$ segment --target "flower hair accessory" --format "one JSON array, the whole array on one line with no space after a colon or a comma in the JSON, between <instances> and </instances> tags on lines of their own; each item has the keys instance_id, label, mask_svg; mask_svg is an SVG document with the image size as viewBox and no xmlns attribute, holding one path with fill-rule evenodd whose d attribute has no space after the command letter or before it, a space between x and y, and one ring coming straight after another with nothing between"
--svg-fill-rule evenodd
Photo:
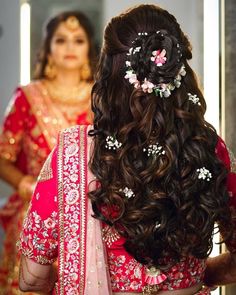
<instances>
[{"instance_id":1,"label":"flower hair accessory","mask_svg":"<svg viewBox=\"0 0 236 295\"><path fill-rule=\"evenodd\" d=\"M156 65L160 67L161 66L166 63L166 61L167 59L165 55L166 55L166 51L164 48L161 52L160 48L159 50L155 51L152 52L151 62L152 60Z\"/></svg>"},{"instance_id":2,"label":"flower hair accessory","mask_svg":"<svg viewBox=\"0 0 236 295\"><path fill-rule=\"evenodd\" d=\"M212 177L212 175L209 170L204 167L203 167L201 168L200 168L196 170L198 173L198 179L202 179L207 181L211 181L210 180Z\"/></svg>"},{"instance_id":3,"label":"flower hair accessory","mask_svg":"<svg viewBox=\"0 0 236 295\"><path fill-rule=\"evenodd\" d=\"M195 94L194 95L190 93L188 93L188 97L190 98L187 98L191 101L192 101L193 104L196 104L200 106L201 105L199 97Z\"/></svg>"},{"instance_id":4,"label":"flower hair accessory","mask_svg":"<svg viewBox=\"0 0 236 295\"><path fill-rule=\"evenodd\" d=\"M134 192L132 190L127 187L123 188L125 189L120 189L119 191L124 193L124 194L128 199L135 196Z\"/></svg>"},{"instance_id":5,"label":"flower hair accessory","mask_svg":"<svg viewBox=\"0 0 236 295\"><path fill-rule=\"evenodd\" d=\"M176 88L180 88L181 84L182 77L186 75L184 64L179 64L181 59L182 55L180 48L180 46L177 42L177 40L170 36L167 32L162 31L158 31L153 33L163 40L165 37L171 39L173 42L173 50L175 50L177 55L177 61L176 66L179 66L180 68L177 74L171 82L164 83L158 83L156 84L151 81L149 81L147 77L142 78L142 80L139 80L136 72L132 66L132 60L136 54L140 54L140 51L142 51L142 43L140 40L143 38L148 38L149 34L146 32L142 33L138 33L138 37L131 43L135 43L137 45L130 48L128 54L127 52L128 59L125 63L127 68L124 76L134 88L138 89L142 89L143 93L153 93L157 96L164 97L166 98L170 96L172 91ZM150 56L150 62L152 62L158 67L162 67L167 65L167 69L165 66L165 70L162 70L162 73L168 69L168 59L167 52L165 48L158 48L152 51L152 56ZM172 65L171 59L170 64Z\"/></svg>"},{"instance_id":6,"label":"flower hair accessory","mask_svg":"<svg viewBox=\"0 0 236 295\"><path fill-rule=\"evenodd\" d=\"M114 137L116 136L107 136L106 139L106 143L105 147L108 149L112 149L115 150L121 147L122 145L122 143L118 142L118 140Z\"/></svg>"},{"instance_id":7,"label":"flower hair accessory","mask_svg":"<svg viewBox=\"0 0 236 295\"><path fill-rule=\"evenodd\" d=\"M146 154L149 156L156 156L154 157L158 156L166 154L165 153L165 151L162 146L157 143L155 144L150 144L147 149L145 148L143 148L143 151L148 153Z\"/></svg>"}]
</instances>

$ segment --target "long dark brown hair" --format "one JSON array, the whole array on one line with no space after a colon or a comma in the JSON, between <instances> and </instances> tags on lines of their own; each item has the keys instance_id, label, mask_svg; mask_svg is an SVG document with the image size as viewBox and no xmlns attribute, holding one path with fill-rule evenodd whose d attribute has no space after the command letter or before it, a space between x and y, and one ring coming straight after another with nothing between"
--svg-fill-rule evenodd
<instances>
[{"instance_id":1,"label":"long dark brown hair","mask_svg":"<svg viewBox=\"0 0 236 295\"><path fill-rule=\"evenodd\" d=\"M48 56L50 52L50 48L52 39L59 25L70 17L72 16L77 18L81 26L84 30L87 36L89 44L89 53L88 55L89 59L89 63L93 74L96 64L96 50L94 36L94 31L91 23L87 16L83 13L79 11L67 11L59 14L51 18L47 23L45 28L44 37L42 43L41 48L37 56L37 60L35 66L34 79L40 79L45 78L44 70L48 62ZM94 78L92 77L89 79L91 80Z\"/></svg>"},{"instance_id":2,"label":"long dark brown hair","mask_svg":"<svg viewBox=\"0 0 236 295\"><path fill-rule=\"evenodd\" d=\"M126 240L124 245L127 251L141 263L151 265L160 265L163 258L167 255L175 261L186 255L192 255L198 258L206 258L212 250L212 239L215 222L220 223L230 231L230 215L228 207L228 195L225 184L227 172L215 153L218 137L216 131L204 118L206 104L195 75L187 61L192 58L191 47L188 39L181 30L174 16L154 5L140 5L112 19L105 29L103 45L96 80L92 94L92 107L94 114L94 128L89 134L94 137L94 151L89 165L101 186L88 194L91 199L95 217L114 227ZM126 70L126 62L129 58L140 82L146 78L154 84L174 82L181 66L185 66L186 76L182 78L180 87L173 90L167 98L150 93L146 93L130 84L128 80L124 78ZM162 67L152 66L150 60L153 50L166 49L167 63ZM165 154L158 157L149 156L143 150L150 144L158 143L164 148ZM115 150L106 148L106 136L114 136L123 146ZM207 168L212 174L210 181L199 178L198 168ZM126 187L133 191L134 196L128 199L122 191ZM200 104L191 102L187 93L196 94ZM138 45L142 48L129 57L129 49ZM166 34L158 34L158 30Z\"/></svg>"}]
</instances>

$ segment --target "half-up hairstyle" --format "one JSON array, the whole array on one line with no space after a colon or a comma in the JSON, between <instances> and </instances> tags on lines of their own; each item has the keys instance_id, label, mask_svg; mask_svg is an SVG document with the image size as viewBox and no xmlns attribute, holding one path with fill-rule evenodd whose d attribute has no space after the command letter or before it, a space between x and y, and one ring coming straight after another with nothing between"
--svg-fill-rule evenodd
<instances>
[{"instance_id":1,"label":"half-up hairstyle","mask_svg":"<svg viewBox=\"0 0 236 295\"><path fill-rule=\"evenodd\" d=\"M228 195L225 184L227 172L215 153L218 137L215 130L204 118L206 104L194 73L187 61L192 58L191 47L188 39L181 30L175 18L165 10L153 5L140 5L112 19L105 29L103 46L92 96L92 106L94 114L94 128L89 134L94 137L94 151L89 166L100 184L97 189L89 193L95 217L114 227L126 240L124 247L135 259L144 264L161 266L161 262L167 255L177 262L182 256L192 255L200 259L208 256L212 249L212 236L215 223L220 223L230 231L230 214L228 210ZM172 90L169 97L162 97L153 92L144 91L140 85L146 80L156 85L172 83L174 86L182 65L187 73L182 78L179 85ZM152 51L165 49L166 60L162 66L157 66L151 59ZM134 72L139 84L135 85L125 78L127 59ZM159 144L165 151L158 156L146 153L148 146ZM116 149L107 148L107 136L115 138L122 146ZM204 167L207 169L209 178L201 178L198 170ZM197 104L189 99L189 94L195 95L198 99ZM125 188L133 191L131 195L125 193Z\"/></svg>"}]
</instances>

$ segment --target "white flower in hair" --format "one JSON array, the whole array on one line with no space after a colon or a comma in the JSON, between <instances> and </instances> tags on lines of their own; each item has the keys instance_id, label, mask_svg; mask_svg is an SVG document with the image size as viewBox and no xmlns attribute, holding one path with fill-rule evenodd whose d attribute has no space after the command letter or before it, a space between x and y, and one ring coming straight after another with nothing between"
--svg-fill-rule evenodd
<instances>
[{"instance_id":1,"label":"white flower in hair","mask_svg":"<svg viewBox=\"0 0 236 295\"><path fill-rule=\"evenodd\" d=\"M156 230L161 227L161 223L158 221L155 223L154 230Z\"/></svg>"},{"instance_id":2,"label":"white flower in hair","mask_svg":"<svg viewBox=\"0 0 236 295\"><path fill-rule=\"evenodd\" d=\"M149 156L157 156L164 155L165 153L165 151L162 146L157 143L155 144L150 144L147 149L145 148L143 148L143 151L148 153L146 154Z\"/></svg>"},{"instance_id":3,"label":"white flower in hair","mask_svg":"<svg viewBox=\"0 0 236 295\"><path fill-rule=\"evenodd\" d=\"M200 168L196 170L198 173L198 179L202 179L207 181L211 181L210 180L212 177L212 175L209 170L204 167L203 167L201 168Z\"/></svg>"},{"instance_id":4,"label":"white flower in hair","mask_svg":"<svg viewBox=\"0 0 236 295\"><path fill-rule=\"evenodd\" d=\"M115 150L121 147L122 145L122 143L118 142L118 140L113 136L107 136L106 139L106 143L105 147L108 149L112 149Z\"/></svg>"},{"instance_id":5,"label":"white flower in hair","mask_svg":"<svg viewBox=\"0 0 236 295\"><path fill-rule=\"evenodd\" d=\"M127 53L127 56L130 56L132 54L133 50L132 46L129 50L129 53Z\"/></svg>"},{"instance_id":6,"label":"white flower in hair","mask_svg":"<svg viewBox=\"0 0 236 295\"><path fill-rule=\"evenodd\" d=\"M187 98L195 104L199 105L200 107L201 104L198 96L195 94L194 95L190 93L188 93L188 97L190 98Z\"/></svg>"},{"instance_id":7,"label":"white flower in hair","mask_svg":"<svg viewBox=\"0 0 236 295\"><path fill-rule=\"evenodd\" d=\"M130 189L127 187L126 187L122 190L121 188L120 191L121 192L125 193L124 194L128 199L135 196L134 192Z\"/></svg>"},{"instance_id":8,"label":"white flower in hair","mask_svg":"<svg viewBox=\"0 0 236 295\"><path fill-rule=\"evenodd\" d=\"M131 70L127 70L126 72L125 79L128 79L130 84L133 84L135 88L138 88L140 85L139 81L137 79L137 75L133 72L132 68Z\"/></svg>"},{"instance_id":9,"label":"white flower in hair","mask_svg":"<svg viewBox=\"0 0 236 295\"><path fill-rule=\"evenodd\" d=\"M140 51L141 49L140 45L139 47L135 47L133 51L133 54L135 54L135 53Z\"/></svg>"}]
</instances>

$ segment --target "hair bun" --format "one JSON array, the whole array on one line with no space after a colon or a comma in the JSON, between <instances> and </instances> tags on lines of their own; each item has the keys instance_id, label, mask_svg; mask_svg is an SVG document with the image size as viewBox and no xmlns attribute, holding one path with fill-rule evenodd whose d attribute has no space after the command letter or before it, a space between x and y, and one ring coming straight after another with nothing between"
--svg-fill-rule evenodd
<instances>
[{"instance_id":1,"label":"hair bun","mask_svg":"<svg viewBox=\"0 0 236 295\"><path fill-rule=\"evenodd\" d=\"M129 52L129 60L132 68L135 72L139 81L143 81L146 79L154 84L167 83L173 83L180 69L183 64L182 52L181 51L181 46L176 38L168 33L166 30L161 30L156 32L150 33L139 33L137 38L132 42L132 47Z\"/></svg>"}]
</instances>

